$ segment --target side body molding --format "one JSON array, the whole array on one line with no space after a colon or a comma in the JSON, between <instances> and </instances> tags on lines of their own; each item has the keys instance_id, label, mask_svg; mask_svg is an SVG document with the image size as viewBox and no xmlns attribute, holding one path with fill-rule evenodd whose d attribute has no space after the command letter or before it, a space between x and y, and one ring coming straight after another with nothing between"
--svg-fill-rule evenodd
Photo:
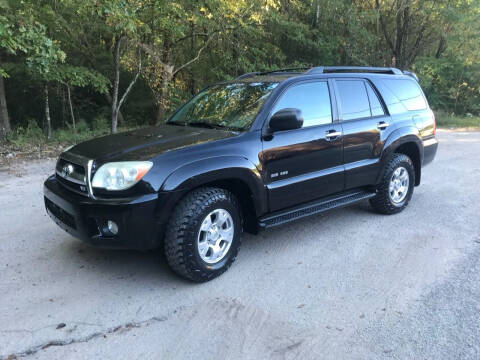
<instances>
[{"instance_id":1,"label":"side body molding","mask_svg":"<svg viewBox=\"0 0 480 360\"><path fill-rule=\"evenodd\" d=\"M379 183L383 174L385 167L386 167L389 156L393 153L402 145L406 143L413 143L417 146L419 157L420 162L419 171L423 162L424 153L423 144L419 131L416 127L410 126L404 126L406 127L401 127L392 132L386 140L382 152L380 162L382 164L377 178L377 183ZM419 183L421 174L419 172L416 182Z\"/></svg>"},{"instance_id":2,"label":"side body molding","mask_svg":"<svg viewBox=\"0 0 480 360\"><path fill-rule=\"evenodd\" d=\"M172 191L187 192L195 188L212 182L225 181L240 181L247 185L252 195L257 217L266 212L267 196L265 187L260 173L255 165L245 157L226 155L207 158L189 163L177 169L171 174L167 178L162 185L160 191Z\"/></svg>"}]
</instances>

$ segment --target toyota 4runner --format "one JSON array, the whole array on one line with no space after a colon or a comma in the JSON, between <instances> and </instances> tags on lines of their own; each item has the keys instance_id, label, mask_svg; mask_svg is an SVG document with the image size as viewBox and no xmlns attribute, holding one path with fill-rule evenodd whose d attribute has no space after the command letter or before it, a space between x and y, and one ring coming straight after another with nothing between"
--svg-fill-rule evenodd
<instances>
[{"instance_id":1,"label":"toyota 4runner","mask_svg":"<svg viewBox=\"0 0 480 360\"><path fill-rule=\"evenodd\" d=\"M175 272L193 281L207 281L221 274L232 264L239 250L243 230L251 233L325 211L368 199L375 210L383 214L396 214L409 204L415 186L420 184L423 166L433 160L437 150L435 118L414 74L393 68L316 67L306 70L282 70L271 72L245 74L234 80L209 86L177 110L164 125L105 136L78 144L59 156L55 173L44 182L44 198L47 212L58 225L72 235L94 246L145 250L163 247L168 263Z\"/></svg>"}]
</instances>

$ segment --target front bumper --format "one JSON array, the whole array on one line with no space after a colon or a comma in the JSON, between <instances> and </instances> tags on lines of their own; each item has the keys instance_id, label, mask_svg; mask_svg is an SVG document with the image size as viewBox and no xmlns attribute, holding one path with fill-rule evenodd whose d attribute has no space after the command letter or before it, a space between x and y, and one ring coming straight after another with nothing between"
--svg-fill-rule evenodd
<instances>
[{"instance_id":1,"label":"front bumper","mask_svg":"<svg viewBox=\"0 0 480 360\"><path fill-rule=\"evenodd\" d=\"M89 244L100 247L146 250L158 247L161 242L168 209L158 208L160 194L156 193L144 195L135 198L115 199L92 199L69 191L62 186L53 175L44 182L44 199L47 212L56 223L60 227L75 237ZM103 226L108 219L114 221L118 226L119 230L117 235L105 235L102 231Z\"/></svg>"}]
</instances>

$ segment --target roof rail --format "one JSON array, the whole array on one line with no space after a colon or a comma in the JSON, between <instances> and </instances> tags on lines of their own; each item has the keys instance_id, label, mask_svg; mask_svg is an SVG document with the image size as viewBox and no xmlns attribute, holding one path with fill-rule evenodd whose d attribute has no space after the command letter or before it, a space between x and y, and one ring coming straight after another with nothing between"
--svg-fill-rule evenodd
<instances>
[{"instance_id":1,"label":"roof rail","mask_svg":"<svg viewBox=\"0 0 480 360\"><path fill-rule=\"evenodd\" d=\"M413 78L418 82L419 80L418 76L414 73L409 71L403 71L403 75L404 74Z\"/></svg>"},{"instance_id":2,"label":"roof rail","mask_svg":"<svg viewBox=\"0 0 480 360\"><path fill-rule=\"evenodd\" d=\"M302 67L296 68L291 68L279 69L270 71L258 72L254 72L246 73L237 77L235 80L240 80L252 77L272 74L294 72L304 71L306 75L316 74L345 72L346 73L360 72L369 73L377 73L386 74L401 75L405 74L414 78L418 81L418 78L415 74L408 71L403 71L403 73L400 69L393 67L373 67L351 66L317 66L319 67L307 68Z\"/></svg>"},{"instance_id":3,"label":"roof rail","mask_svg":"<svg viewBox=\"0 0 480 360\"><path fill-rule=\"evenodd\" d=\"M372 67L350 66L320 66L318 67L314 67L307 71L306 74L319 74L333 72L363 72L382 73L386 74L403 75L402 71L396 68L392 67Z\"/></svg>"},{"instance_id":4,"label":"roof rail","mask_svg":"<svg viewBox=\"0 0 480 360\"><path fill-rule=\"evenodd\" d=\"M292 68L278 69L270 71L258 72L253 72L247 73L239 76L234 80L239 80L243 79L260 75L265 75L279 73L297 72L300 70L304 71L309 69L311 68L298 67L300 68Z\"/></svg>"}]
</instances>

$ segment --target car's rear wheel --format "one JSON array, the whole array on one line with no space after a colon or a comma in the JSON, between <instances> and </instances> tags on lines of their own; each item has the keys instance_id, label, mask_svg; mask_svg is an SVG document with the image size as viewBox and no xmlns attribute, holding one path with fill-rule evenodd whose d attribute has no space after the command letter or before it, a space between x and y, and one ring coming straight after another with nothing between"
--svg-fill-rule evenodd
<instances>
[{"instance_id":1,"label":"car's rear wheel","mask_svg":"<svg viewBox=\"0 0 480 360\"><path fill-rule=\"evenodd\" d=\"M377 211L383 214L394 214L403 210L408 204L412 196L414 187L415 172L413 164L410 158L404 154L394 153L388 163L386 167L381 181L377 188L377 195L369 201L373 208Z\"/></svg>"},{"instance_id":2,"label":"car's rear wheel","mask_svg":"<svg viewBox=\"0 0 480 360\"><path fill-rule=\"evenodd\" d=\"M193 281L202 282L210 280L220 275L227 270L236 258L241 243L242 223L238 203L234 195L225 189L205 187L193 191L182 199L175 209L166 230L165 241L165 252L167 260L172 269L180 275Z\"/></svg>"}]
</instances>

